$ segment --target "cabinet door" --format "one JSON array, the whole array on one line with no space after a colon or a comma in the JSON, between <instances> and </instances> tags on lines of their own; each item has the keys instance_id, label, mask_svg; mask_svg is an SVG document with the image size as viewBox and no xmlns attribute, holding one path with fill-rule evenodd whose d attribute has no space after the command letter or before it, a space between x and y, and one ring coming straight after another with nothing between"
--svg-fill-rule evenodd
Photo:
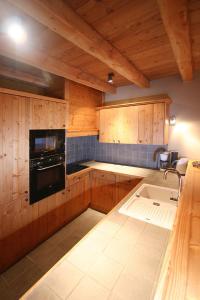
<instances>
[{"instance_id":1,"label":"cabinet door","mask_svg":"<svg viewBox=\"0 0 200 300\"><path fill-rule=\"evenodd\" d=\"M143 144L152 144L153 142L153 104L150 104L146 105L140 105L138 108L138 143Z\"/></svg>"},{"instance_id":2,"label":"cabinet door","mask_svg":"<svg viewBox=\"0 0 200 300\"><path fill-rule=\"evenodd\" d=\"M32 220L32 208L31 210L28 200L29 172L29 98L0 93L0 241L1 239L0 271L1 271L19 258L27 250L28 244L28 239L25 238L25 231L30 237L31 233L29 231Z\"/></svg>"},{"instance_id":3,"label":"cabinet door","mask_svg":"<svg viewBox=\"0 0 200 300\"><path fill-rule=\"evenodd\" d=\"M50 101L49 100L48 107L48 116L49 128L54 129L63 129L67 126L65 126L66 122L66 105L65 103L61 103Z\"/></svg>"},{"instance_id":4,"label":"cabinet door","mask_svg":"<svg viewBox=\"0 0 200 300\"><path fill-rule=\"evenodd\" d=\"M90 177L89 173L87 174L82 175L78 176L75 176L75 180L74 181L72 177L70 180L67 180L68 188L67 186L66 193L67 202L66 205L66 219L67 221L71 220L82 212L88 208L90 201L90 191L91 193L90 186Z\"/></svg>"},{"instance_id":5,"label":"cabinet door","mask_svg":"<svg viewBox=\"0 0 200 300\"><path fill-rule=\"evenodd\" d=\"M138 107L136 106L131 106L129 107L125 107L117 108L115 109L119 111L118 112L116 120L117 134L116 141L119 143L132 144L136 144L138 140Z\"/></svg>"},{"instance_id":6,"label":"cabinet door","mask_svg":"<svg viewBox=\"0 0 200 300\"><path fill-rule=\"evenodd\" d=\"M35 99L31 98L33 99L30 99L30 109L31 121L30 128L33 129L48 129L49 127L49 113L48 115L49 107L49 101L43 100Z\"/></svg>"},{"instance_id":7,"label":"cabinet door","mask_svg":"<svg viewBox=\"0 0 200 300\"><path fill-rule=\"evenodd\" d=\"M101 212L107 213L115 206L116 202L116 178L115 174L105 173L107 172L98 171L94 170L91 175L92 181L91 190L92 188L91 199L91 207Z\"/></svg>"},{"instance_id":8,"label":"cabinet door","mask_svg":"<svg viewBox=\"0 0 200 300\"><path fill-rule=\"evenodd\" d=\"M100 134L99 141L105 143L114 143L117 137L116 136L117 132L116 123L116 109L103 109L101 110L100 111L100 122L99 126Z\"/></svg>"},{"instance_id":9,"label":"cabinet door","mask_svg":"<svg viewBox=\"0 0 200 300\"><path fill-rule=\"evenodd\" d=\"M142 179L142 178L132 176L122 175L117 175L117 188L116 195L117 193L116 200L116 204L122 200Z\"/></svg>"},{"instance_id":10,"label":"cabinet door","mask_svg":"<svg viewBox=\"0 0 200 300\"><path fill-rule=\"evenodd\" d=\"M153 144L161 145L163 144L167 144L168 142L168 124L167 120L168 116L168 104L164 103L153 104Z\"/></svg>"},{"instance_id":11,"label":"cabinet door","mask_svg":"<svg viewBox=\"0 0 200 300\"><path fill-rule=\"evenodd\" d=\"M132 144L137 143L138 139L138 109L135 105L130 107L122 107L118 108L104 109L100 111L100 142L113 143L121 143Z\"/></svg>"}]
</instances>

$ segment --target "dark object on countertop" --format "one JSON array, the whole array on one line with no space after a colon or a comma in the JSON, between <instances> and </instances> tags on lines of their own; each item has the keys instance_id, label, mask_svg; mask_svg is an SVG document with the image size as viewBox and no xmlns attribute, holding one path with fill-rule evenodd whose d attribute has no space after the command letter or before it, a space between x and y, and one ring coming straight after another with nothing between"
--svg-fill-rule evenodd
<instances>
[{"instance_id":1,"label":"dark object on countertop","mask_svg":"<svg viewBox=\"0 0 200 300\"><path fill-rule=\"evenodd\" d=\"M71 163L73 164L68 164L66 168L66 174L69 175L74 173L85 169L89 167L88 166L84 166L79 164Z\"/></svg>"},{"instance_id":2,"label":"dark object on countertop","mask_svg":"<svg viewBox=\"0 0 200 300\"><path fill-rule=\"evenodd\" d=\"M195 161L192 163L193 167L200 168L200 161Z\"/></svg>"}]
</instances>

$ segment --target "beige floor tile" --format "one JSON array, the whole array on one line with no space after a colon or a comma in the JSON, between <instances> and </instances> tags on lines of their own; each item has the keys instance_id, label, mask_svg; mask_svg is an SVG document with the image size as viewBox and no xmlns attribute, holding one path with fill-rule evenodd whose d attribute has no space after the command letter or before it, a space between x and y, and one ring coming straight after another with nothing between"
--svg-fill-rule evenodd
<instances>
[{"instance_id":1,"label":"beige floor tile","mask_svg":"<svg viewBox=\"0 0 200 300\"><path fill-rule=\"evenodd\" d=\"M59 241L58 247L64 250L66 254L71 248L72 250L73 246L77 244L80 240L80 236L79 236L74 233L72 233L72 234L66 237L60 242Z\"/></svg>"},{"instance_id":2,"label":"beige floor tile","mask_svg":"<svg viewBox=\"0 0 200 300\"><path fill-rule=\"evenodd\" d=\"M116 238L129 243L133 243L135 244L142 235L144 230L146 226L146 223L134 219L128 218L128 219L123 225L120 229L115 236L115 238Z\"/></svg>"},{"instance_id":3,"label":"beige floor tile","mask_svg":"<svg viewBox=\"0 0 200 300\"><path fill-rule=\"evenodd\" d=\"M17 279L10 284L9 283L9 288L15 296L17 300L20 297L30 288L43 276L43 273L36 268L33 269L29 270L20 275Z\"/></svg>"},{"instance_id":4,"label":"beige floor tile","mask_svg":"<svg viewBox=\"0 0 200 300\"><path fill-rule=\"evenodd\" d=\"M113 236L115 235L117 231L121 228L121 225L117 223L107 220L103 220L105 221L99 223L95 228L95 229L109 234Z\"/></svg>"},{"instance_id":5,"label":"beige floor tile","mask_svg":"<svg viewBox=\"0 0 200 300\"><path fill-rule=\"evenodd\" d=\"M139 244L144 245L144 247L152 247L156 249L158 253L162 253L162 251L166 249L168 243L170 232L169 230L151 224L147 224L143 233L139 238L138 241Z\"/></svg>"},{"instance_id":6,"label":"beige floor tile","mask_svg":"<svg viewBox=\"0 0 200 300\"><path fill-rule=\"evenodd\" d=\"M59 259L65 255L66 251L63 249L48 242L45 242L32 251L27 255L28 257L41 271L46 272L55 265L55 263L59 261Z\"/></svg>"},{"instance_id":7,"label":"beige floor tile","mask_svg":"<svg viewBox=\"0 0 200 300\"><path fill-rule=\"evenodd\" d=\"M57 300L61 299L50 289L50 288L43 284L41 284L32 290L32 292L25 296L20 299L24 300Z\"/></svg>"},{"instance_id":8,"label":"beige floor tile","mask_svg":"<svg viewBox=\"0 0 200 300\"><path fill-rule=\"evenodd\" d=\"M1 275L0 278L0 299L5 300L14 300L16 299L9 288L6 284L5 281Z\"/></svg>"},{"instance_id":9,"label":"beige floor tile","mask_svg":"<svg viewBox=\"0 0 200 300\"><path fill-rule=\"evenodd\" d=\"M79 246L72 251L67 257L67 260L83 272L87 272L90 267L94 264L99 255L99 253L88 246L87 246L80 244L79 245Z\"/></svg>"},{"instance_id":10,"label":"beige floor tile","mask_svg":"<svg viewBox=\"0 0 200 300\"><path fill-rule=\"evenodd\" d=\"M115 238L113 238L104 251L104 254L109 257L115 260L121 264L124 265L127 263L129 257L133 251L135 246L133 244L125 242Z\"/></svg>"},{"instance_id":11,"label":"beige floor tile","mask_svg":"<svg viewBox=\"0 0 200 300\"><path fill-rule=\"evenodd\" d=\"M118 263L110 258L106 257L105 255L101 255L92 268L88 271L88 275L92 277L102 285L106 287L108 290L112 289L120 274L122 270L123 266Z\"/></svg>"},{"instance_id":12,"label":"beige floor tile","mask_svg":"<svg viewBox=\"0 0 200 300\"><path fill-rule=\"evenodd\" d=\"M81 242L82 246L88 247L93 250L97 252L102 252L106 247L110 241L111 237L112 238L110 234L100 231L93 229Z\"/></svg>"},{"instance_id":13,"label":"beige floor tile","mask_svg":"<svg viewBox=\"0 0 200 300\"><path fill-rule=\"evenodd\" d=\"M56 294L62 299L66 299L66 298L71 292L79 282L83 276L83 274L81 271L65 260L63 260L58 266L43 279L43 283L53 290L55 294Z\"/></svg>"},{"instance_id":14,"label":"beige floor tile","mask_svg":"<svg viewBox=\"0 0 200 300\"><path fill-rule=\"evenodd\" d=\"M128 263L123 272L123 274L134 278L140 276L138 277L145 278L153 282L155 281L157 273L160 268L161 258L161 256L157 256L157 251L154 249L150 249L146 247L142 247L136 246L136 248L133 252L129 257Z\"/></svg>"},{"instance_id":15,"label":"beige floor tile","mask_svg":"<svg viewBox=\"0 0 200 300\"><path fill-rule=\"evenodd\" d=\"M7 283L8 284L12 284L12 282L18 279L22 274L27 272L32 269L35 269L35 265L33 263L28 257L25 257L11 267L6 271L3 274L2 272L2 277L4 278Z\"/></svg>"},{"instance_id":16,"label":"beige floor tile","mask_svg":"<svg viewBox=\"0 0 200 300\"><path fill-rule=\"evenodd\" d=\"M123 225L126 221L128 218L127 216L122 214L117 211L114 212L109 215L108 214L107 220L111 221L112 222L116 222L120 225Z\"/></svg>"},{"instance_id":17,"label":"beige floor tile","mask_svg":"<svg viewBox=\"0 0 200 300\"><path fill-rule=\"evenodd\" d=\"M152 283L146 279L142 278L134 277L136 278L131 278L127 276L121 275L116 284L112 292L110 293L109 300L149 300L151 299Z\"/></svg>"},{"instance_id":18,"label":"beige floor tile","mask_svg":"<svg viewBox=\"0 0 200 300\"><path fill-rule=\"evenodd\" d=\"M108 299L109 292L108 291L108 290L103 287L95 281L92 279L88 277L84 277L79 284L72 293L67 299L72 300L104 300Z\"/></svg>"}]
</instances>

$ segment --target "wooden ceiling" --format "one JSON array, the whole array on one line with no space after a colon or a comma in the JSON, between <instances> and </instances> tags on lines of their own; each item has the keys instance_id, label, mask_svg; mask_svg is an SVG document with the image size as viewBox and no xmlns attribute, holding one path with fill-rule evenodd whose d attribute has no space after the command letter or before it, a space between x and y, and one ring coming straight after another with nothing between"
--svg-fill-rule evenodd
<instances>
[{"instance_id":1,"label":"wooden ceiling","mask_svg":"<svg viewBox=\"0 0 200 300\"><path fill-rule=\"evenodd\" d=\"M113 92L113 88L106 83L108 72L114 72L114 85L119 86L136 83L140 86L148 86L147 81L181 73L182 79L191 79L193 71L200 69L200 0L174 0L178 5L171 8L173 13L165 6L171 1L165 0L122 0L64 0L65 4L72 9L76 14L99 34L105 40L97 45L102 52L109 42L110 52L111 64L105 59L101 59L103 54L92 46L85 51L70 41L66 39L66 32L61 32L59 25L52 24L52 29L48 22L44 27L44 19L37 21L33 10L26 8L24 2L35 3L35 8L39 3L52 6L63 1L43 0L5 0L0 2L0 19L1 25L8 18L15 16L21 17L28 33L27 45L23 45L23 49L19 48L13 50L12 42L8 41L4 33L0 32L0 54L13 58L15 53L17 60L46 70L56 74L82 83L104 91ZM170 24L169 13L172 17L176 28L168 28L166 24ZM135 70L137 76L132 80L128 73ZM33 64L41 53L42 57L37 65ZM76 74L74 78L69 76L70 72ZM181 33L180 40L175 29ZM53 67L48 69L49 61ZM117 57L121 65L116 64ZM122 68L124 67L124 74Z\"/></svg>"}]
</instances>

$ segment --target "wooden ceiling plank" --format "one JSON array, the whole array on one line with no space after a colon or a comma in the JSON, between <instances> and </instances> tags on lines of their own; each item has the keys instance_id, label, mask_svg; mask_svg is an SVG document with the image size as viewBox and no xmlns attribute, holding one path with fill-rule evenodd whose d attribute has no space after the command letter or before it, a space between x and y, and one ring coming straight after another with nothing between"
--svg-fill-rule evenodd
<instances>
[{"instance_id":1,"label":"wooden ceiling plank","mask_svg":"<svg viewBox=\"0 0 200 300\"><path fill-rule=\"evenodd\" d=\"M46 88L50 86L49 85L43 78L39 78L38 74L37 76L17 69L9 66L0 65L0 75L4 76L5 77L22 81L26 82L39 86Z\"/></svg>"},{"instance_id":2,"label":"wooden ceiling plank","mask_svg":"<svg viewBox=\"0 0 200 300\"><path fill-rule=\"evenodd\" d=\"M183 80L192 80L193 75L192 58L191 41L190 37L189 18L188 13L187 0L157 0L159 6L162 19L172 47L173 51L181 76Z\"/></svg>"},{"instance_id":3,"label":"wooden ceiling plank","mask_svg":"<svg viewBox=\"0 0 200 300\"><path fill-rule=\"evenodd\" d=\"M137 85L141 87L149 87L149 80L124 56L87 23L62 0L34 0L30 1L24 0L8 0L13 4L38 21L49 28L56 33L91 55L98 59L110 67L110 68Z\"/></svg>"},{"instance_id":4,"label":"wooden ceiling plank","mask_svg":"<svg viewBox=\"0 0 200 300\"><path fill-rule=\"evenodd\" d=\"M9 38L0 37L0 55L7 57L19 62L24 63L43 70L65 78L82 84L104 92L115 93L115 87L105 82L100 80L94 76L83 71L78 68L69 65L65 63L60 63L60 61L47 55L43 52L32 48L33 49L17 49L14 47L12 42L7 39Z\"/></svg>"}]
</instances>

